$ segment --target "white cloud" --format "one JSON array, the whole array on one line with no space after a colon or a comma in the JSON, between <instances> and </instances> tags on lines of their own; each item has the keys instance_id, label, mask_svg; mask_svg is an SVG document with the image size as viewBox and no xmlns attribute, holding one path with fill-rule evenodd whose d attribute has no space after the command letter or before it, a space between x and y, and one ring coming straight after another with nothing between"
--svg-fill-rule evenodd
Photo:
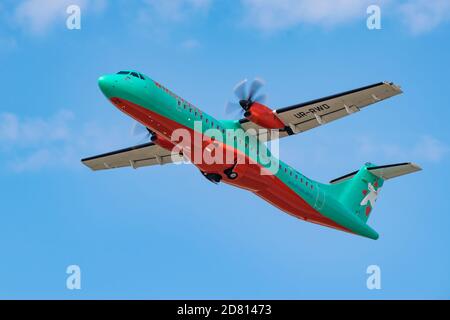
<instances>
[{"instance_id":1,"label":"white cloud","mask_svg":"<svg viewBox=\"0 0 450 320\"><path fill-rule=\"evenodd\" d=\"M240 19L249 25L265 32L273 32L290 28L305 24L329 27L352 22L358 19L364 21L367 17L366 9L369 5L376 4L382 7L382 16L404 21L413 34L419 34L429 31L450 20L450 0L413 0L409 1L371 0L241 0L244 12ZM13 20L25 30L34 34L43 34L58 23L64 28L67 16L66 9L68 5L77 4L82 8L82 14L86 9L92 12L103 12L108 4L108 0L20 0L15 7L13 14ZM135 20L151 25L156 28L161 24L167 26L171 23L185 21L197 14L207 14L213 4L214 0L141 0ZM0 9L7 10L0 5ZM157 32L163 33L161 29Z\"/></svg>"},{"instance_id":2,"label":"white cloud","mask_svg":"<svg viewBox=\"0 0 450 320\"><path fill-rule=\"evenodd\" d=\"M51 151L50 153L48 149L40 149L23 158L18 160L20 161L15 161L11 162L9 166L13 171L18 172L30 171L34 171L43 167L49 164L52 159Z\"/></svg>"},{"instance_id":3,"label":"white cloud","mask_svg":"<svg viewBox=\"0 0 450 320\"><path fill-rule=\"evenodd\" d=\"M359 146L358 151L361 156L370 159L375 157L379 159L391 159L395 161L420 161L424 162L437 163L442 161L449 151L449 147L443 142L429 135L425 135L418 138L416 142L412 145L402 145L394 142L388 143L384 143L377 141L377 139L373 137L360 137L356 140Z\"/></svg>"},{"instance_id":4,"label":"white cloud","mask_svg":"<svg viewBox=\"0 0 450 320\"><path fill-rule=\"evenodd\" d=\"M77 122L73 113L67 110L62 110L48 117L21 118L12 113L0 113L0 162L0 166L15 172L34 171L45 168L80 168L80 158L100 152L108 151L121 148L117 146L129 144L132 137L127 137L127 132L124 128L110 127L100 128L97 123L85 123L81 124Z\"/></svg>"},{"instance_id":5,"label":"white cloud","mask_svg":"<svg viewBox=\"0 0 450 320\"><path fill-rule=\"evenodd\" d=\"M60 21L61 28L65 28L65 21L68 16L66 12L67 7L71 5L77 5L83 10L88 9L94 12L101 12L107 7L107 0L27 0L23 0L15 7L14 18L17 24L27 31L38 35L43 34L47 31L54 25Z\"/></svg>"},{"instance_id":6,"label":"white cloud","mask_svg":"<svg viewBox=\"0 0 450 320\"><path fill-rule=\"evenodd\" d=\"M265 31L270 31L287 28L303 22L324 25L332 25L348 21L358 17L362 19L366 16L365 10L372 0L280 0L276 1L268 0L241 0L247 12L245 16L251 24ZM83 8L88 8L95 12L102 12L107 5L107 0L22 0L17 6L15 12L15 19L23 28L36 34L43 34L60 19L61 23L67 16L65 9L72 4L76 4ZM209 12L214 0L170 0L166 1L154 0L141 0L144 4L136 14L137 19L148 23L161 22L178 22L186 20L196 14Z\"/></svg>"},{"instance_id":7,"label":"white cloud","mask_svg":"<svg viewBox=\"0 0 450 320\"><path fill-rule=\"evenodd\" d=\"M200 42L198 40L194 39L187 39L181 43L181 47L184 49L188 50L192 50L196 49L200 47Z\"/></svg>"},{"instance_id":8,"label":"white cloud","mask_svg":"<svg viewBox=\"0 0 450 320\"><path fill-rule=\"evenodd\" d=\"M398 1L383 0L379 1L367 0L280 0L276 1L268 0L241 0L246 11L245 15L246 19L250 25L264 32L272 32L295 27L301 24L307 24L318 25L328 27L351 22L358 19L363 20L367 18L366 10L369 5L374 4L380 5L382 10L382 19L389 17L393 19L403 20L413 34L420 34L430 31L444 23L450 21L450 0L415 0L402 2Z\"/></svg>"},{"instance_id":9,"label":"white cloud","mask_svg":"<svg viewBox=\"0 0 450 320\"><path fill-rule=\"evenodd\" d=\"M288 28L304 23L326 26L330 26L342 23L346 23L355 19L364 19L367 17L366 12L367 6L375 2L371 0L337 0L333 1L325 0L242 0L244 6L246 10L245 17L249 24L265 32L270 32Z\"/></svg>"},{"instance_id":10,"label":"white cloud","mask_svg":"<svg viewBox=\"0 0 450 320\"><path fill-rule=\"evenodd\" d=\"M0 141L3 143L13 143L17 145L29 145L37 143L40 144L44 142L62 141L67 139L70 135L70 129L68 126L68 122L73 119L74 115L69 110L62 110L47 119L39 118L29 118L20 120L15 114L9 113L4 113L0 114Z\"/></svg>"},{"instance_id":11,"label":"white cloud","mask_svg":"<svg viewBox=\"0 0 450 320\"><path fill-rule=\"evenodd\" d=\"M413 162L424 167L441 164L448 161L450 146L443 141L430 135L423 135L413 136L405 141L401 141L394 138L389 139L370 134L356 135L350 130L340 131L339 138L330 138L330 135L310 132L304 138L297 141L283 138L280 142L280 157L295 167L301 168L305 174L324 181L357 169L367 162L371 162L378 165L406 162ZM307 150L307 152L297 152L297 150Z\"/></svg>"},{"instance_id":12,"label":"white cloud","mask_svg":"<svg viewBox=\"0 0 450 320\"><path fill-rule=\"evenodd\" d=\"M171 34L173 30L181 25L196 22L198 18L206 17L214 0L173 0L169 1L151 0L143 0L144 5L140 5L138 10L135 14L135 18L131 23L135 24L136 29L141 30L140 36L145 39L147 37L153 40L167 40L171 38ZM194 42L187 42L181 43L181 47L185 49L193 49Z\"/></svg>"},{"instance_id":13,"label":"white cloud","mask_svg":"<svg viewBox=\"0 0 450 320\"><path fill-rule=\"evenodd\" d=\"M403 16L404 21L413 34L421 34L432 30L441 24L450 20L450 0L414 0L400 5L400 10Z\"/></svg>"},{"instance_id":14,"label":"white cloud","mask_svg":"<svg viewBox=\"0 0 450 320\"><path fill-rule=\"evenodd\" d=\"M48 30L49 27L59 20L62 21L67 16L66 11L67 6L73 4L77 4L84 7L84 0L75 1L67 0L56 1L54 0L25 0L16 7L15 14L16 21L25 29L36 34L41 34ZM62 22L60 26L65 26Z\"/></svg>"},{"instance_id":15,"label":"white cloud","mask_svg":"<svg viewBox=\"0 0 450 320\"><path fill-rule=\"evenodd\" d=\"M183 20L195 13L204 12L204 13L208 11L212 2L211 0L172 0L168 1L154 0L146 0L145 3L149 6L152 13L156 13L158 17L165 19L163 20L179 21Z\"/></svg>"},{"instance_id":16,"label":"white cloud","mask_svg":"<svg viewBox=\"0 0 450 320\"><path fill-rule=\"evenodd\" d=\"M430 162L439 162L443 160L449 150L448 146L442 142L432 137L427 135L420 138L418 142L412 151L412 154L419 158L426 160Z\"/></svg>"}]
</instances>

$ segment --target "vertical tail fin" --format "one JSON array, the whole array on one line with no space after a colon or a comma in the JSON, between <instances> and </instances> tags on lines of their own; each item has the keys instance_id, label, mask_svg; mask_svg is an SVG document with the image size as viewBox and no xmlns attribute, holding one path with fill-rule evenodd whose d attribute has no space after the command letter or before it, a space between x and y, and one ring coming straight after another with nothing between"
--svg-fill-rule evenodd
<instances>
[{"instance_id":1,"label":"vertical tail fin","mask_svg":"<svg viewBox=\"0 0 450 320\"><path fill-rule=\"evenodd\" d=\"M376 166L370 163L366 163L361 169L336 179L329 182L335 186L336 194L337 199L349 210L365 223L366 223L371 213L379 194L385 180L421 170L421 168L415 164L411 163L403 163L380 166Z\"/></svg>"}]
</instances>

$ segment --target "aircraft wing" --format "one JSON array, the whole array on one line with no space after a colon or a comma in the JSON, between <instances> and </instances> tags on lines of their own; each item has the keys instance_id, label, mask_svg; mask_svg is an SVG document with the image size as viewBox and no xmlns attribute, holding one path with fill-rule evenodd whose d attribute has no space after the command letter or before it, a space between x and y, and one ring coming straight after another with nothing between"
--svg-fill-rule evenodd
<instances>
[{"instance_id":1,"label":"aircraft wing","mask_svg":"<svg viewBox=\"0 0 450 320\"><path fill-rule=\"evenodd\" d=\"M361 110L365 107L372 104L402 93L400 87L391 82L382 82L352 90L322 98L274 110L277 115L289 128L289 130L279 132L279 138L306 131L357 112ZM259 129L263 128L244 118L239 121L244 130L251 128ZM268 139L271 140L270 133Z\"/></svg>"},{"instance_id":2,"label":"aircraft wing","mask_svg":"<svg viewBox=\"0 0 450 320\"><path fill-rule=\"evenodd\" d=\"M83 164L95 171L98 170L110 169L124 167L140 168L139 167L171 163L175 160L176 162L183 161L182 155L174 154L172 158L171 152L151 142L115 151L87 158L81 160Z\"/></svg>"}]
</instances>

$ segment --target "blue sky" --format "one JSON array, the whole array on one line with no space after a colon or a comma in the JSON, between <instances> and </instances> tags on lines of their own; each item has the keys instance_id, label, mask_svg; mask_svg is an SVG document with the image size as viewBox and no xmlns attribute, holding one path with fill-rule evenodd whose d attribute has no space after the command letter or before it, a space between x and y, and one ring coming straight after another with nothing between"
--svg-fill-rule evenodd
<instances>
[{"instance_id":1,"label":"blue sky","mask_svg":"<svg viewBox=\"0 0 450 320\"><path fill-rule=\"evenodd\" d=\"M0 228L0 298L369 298L450 298L449 211L446 201L449 177L449 110L450 2L445 0L377 1L242 0L233 2L214 0L134 1L3 0L0 4L0 59L1 67L0 145L1 217ZM181 165L93 172L82 166L79 158L140 143L129 133L133 122L105 100L97 86L98 76L124 69L138 69L209 113L225 119L224 105L232 96L231 89L241 78L259 76L266 80L270 107L280 107L385 80L401 84L404 94L370 107L359 114L281 141L281 158L315 180L327 181L359 168L366 161L382 164L410 161L420 164L424 171L387 182L368 223L381 234L376 242L303 222L283 213L249 193L224 185L211 185L193 166ZM375 2L381 6L382 30L366 29L366 7ZM66 266L79 264L82 274L82 290L66 290ZM82 8L81 30L66 29L66 6L76 3ZM382 290L366 289L366 267L376 263L382 271Z\"/></svg>"}]
</instances>

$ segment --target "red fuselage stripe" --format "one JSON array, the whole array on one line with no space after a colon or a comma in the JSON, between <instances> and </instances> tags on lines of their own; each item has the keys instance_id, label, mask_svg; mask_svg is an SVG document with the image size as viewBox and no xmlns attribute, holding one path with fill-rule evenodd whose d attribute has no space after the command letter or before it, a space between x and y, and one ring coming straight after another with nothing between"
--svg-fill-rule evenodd
<instances>
[{"instance_id":1,"label":"red fuselage stripe","mask_svg":"<svg viewBox=\"0 0 450 320\"><path fill-rule=\"evenodd\" d=\"M309 204L299 195L275 175L261 175L262 166L246 158L245 164L238 164L234 170L239 174L239 178L235 180L228 179L222 172L231 166L228 164L194 164L203 172L222 174L223 182L251 191L260 197L281 210L300 219L348 232L352 232L351 231L339 225L330 219L323 216ZM111 98L111 102L120 110L158 134L164 137L170 141L173 131L182 128L189 131L192 137L194 133L192 129L148 109L126 100L117 98ZM206 136L203 136L204 140L210 139ZM236 148L235 152L240 152ZM226 145L227 148L231 147Z\"/></svg>"}]
</instances>

